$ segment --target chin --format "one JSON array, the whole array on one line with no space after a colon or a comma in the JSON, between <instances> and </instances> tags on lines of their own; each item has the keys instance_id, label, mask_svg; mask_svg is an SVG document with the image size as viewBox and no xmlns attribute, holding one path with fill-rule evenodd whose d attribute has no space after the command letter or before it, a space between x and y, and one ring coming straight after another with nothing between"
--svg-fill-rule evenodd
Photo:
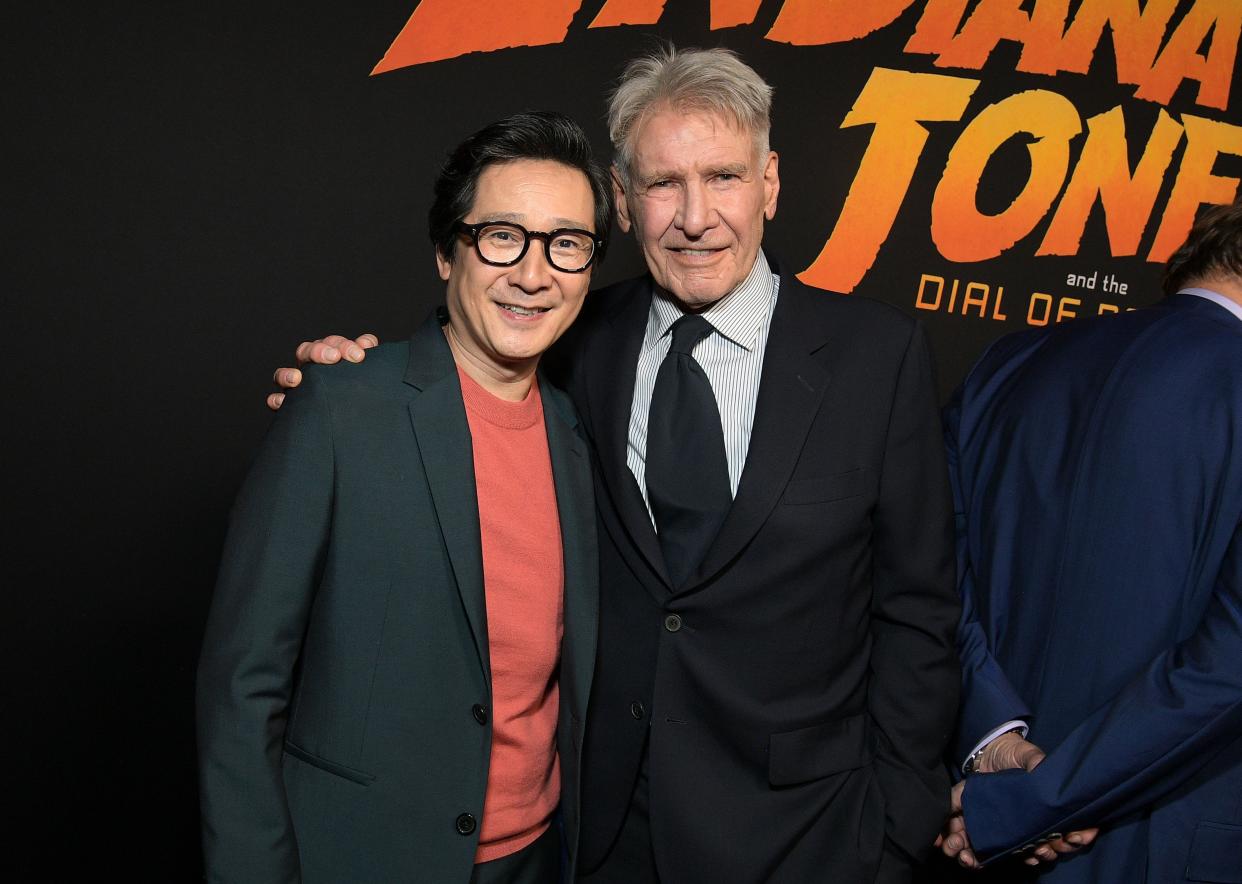
<instances>
[{"instance_id":1,"label":"chin","mask_svg":"<svg viewBox=\"0 0 1242 884\"><path fill-rule=\"evenodd\" d=\"M679 287L679 290L670 290L682 305L694 308L705 308L717 302L727 295L730 289L714 282Z\"/></svg>"}]
</instances>

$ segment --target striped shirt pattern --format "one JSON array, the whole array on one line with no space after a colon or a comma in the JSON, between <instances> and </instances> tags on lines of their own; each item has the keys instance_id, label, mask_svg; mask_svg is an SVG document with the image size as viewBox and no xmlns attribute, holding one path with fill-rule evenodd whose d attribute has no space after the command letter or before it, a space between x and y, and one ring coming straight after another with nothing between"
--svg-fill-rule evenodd
<instances>
[{"instance_id":1,"label":"striped shirt pattern","mask_svg":"<svg viewBox=\"0 0 1242 884\"><path fill-rule=\"evenodd\" d=\"M770 324L779 289L779 277L774 276L761 250L750 273L738 288L702 313L715 329L694 350L693 357L703 369L711 385L720 412L732 496L736 496L749 445ZM675 299L656 287L639 356L628 430L627 462L651 514L645 479L645 460L650 404L658 370L671 345L670 327L683 314Z\"/></svg>"}]
</instances>

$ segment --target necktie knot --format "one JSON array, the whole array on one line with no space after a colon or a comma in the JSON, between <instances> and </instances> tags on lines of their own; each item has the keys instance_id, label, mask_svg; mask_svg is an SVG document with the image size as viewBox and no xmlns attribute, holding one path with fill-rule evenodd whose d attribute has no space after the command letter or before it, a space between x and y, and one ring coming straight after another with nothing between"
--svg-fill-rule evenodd
<instances>
[{"instance_id":1,"label":"necktie knot","mask_svg":"<svg viewBox=\"0 0 1242 884\"><path fill-rule=\"evenodd\" d=\"M671 328L672 341L670 347L670 351L676 353L690 355L697 344L715 330L712 324L702 316L698 314L686 314L675 321Z\"/></svg>"}]
</instances>

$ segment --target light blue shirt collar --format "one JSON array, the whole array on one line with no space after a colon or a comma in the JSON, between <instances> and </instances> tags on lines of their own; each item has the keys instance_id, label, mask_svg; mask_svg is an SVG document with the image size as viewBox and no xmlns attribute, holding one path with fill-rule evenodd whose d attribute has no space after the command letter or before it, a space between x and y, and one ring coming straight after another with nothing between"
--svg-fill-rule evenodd
<instances>
[{"instance_id":1,"label":"light blue shirt collar","mask_svg":"<svg viewBox=\"0 0 1242 884\"><path fill-rule=\"evenodd\" d=\"M1180 290L1178 294L1187 294L1213 301L1232 313L1237 318L1242 322L1242 305L1231 299L1215 291L1204 288L1185 288Z\"/></svg>"}]
</instances>

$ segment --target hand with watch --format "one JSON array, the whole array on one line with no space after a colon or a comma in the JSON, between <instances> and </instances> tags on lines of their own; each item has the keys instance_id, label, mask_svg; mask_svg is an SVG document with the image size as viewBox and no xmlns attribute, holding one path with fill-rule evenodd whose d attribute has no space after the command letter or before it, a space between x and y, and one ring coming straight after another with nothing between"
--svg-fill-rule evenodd
<instances>
[{"instance_id":1,"label":"hand with watch","mask_svg":"<svg viewBox=\"0 0 1242 884\"><path fill-rule=\"evenodd\" d=\"M965 868L978 869L983 866L971 849L963 811L963 794L969 778L975 775L985 775L1011 769L1021 769L1031 773L1043 760L1046 754L1037 746L1024 738L1024 726L1017 726L1001 733L980 747L968 757L962 769L966 777L954 786L951 793L951 814L936 844L946 856L956 859ZM1032 866L1054 862L1062 856L1087 846L1093 842L1098 833L1098 827L1067 833L1052 832L1025 851L1024 863Z\"/></svg>"}]
</instances>

